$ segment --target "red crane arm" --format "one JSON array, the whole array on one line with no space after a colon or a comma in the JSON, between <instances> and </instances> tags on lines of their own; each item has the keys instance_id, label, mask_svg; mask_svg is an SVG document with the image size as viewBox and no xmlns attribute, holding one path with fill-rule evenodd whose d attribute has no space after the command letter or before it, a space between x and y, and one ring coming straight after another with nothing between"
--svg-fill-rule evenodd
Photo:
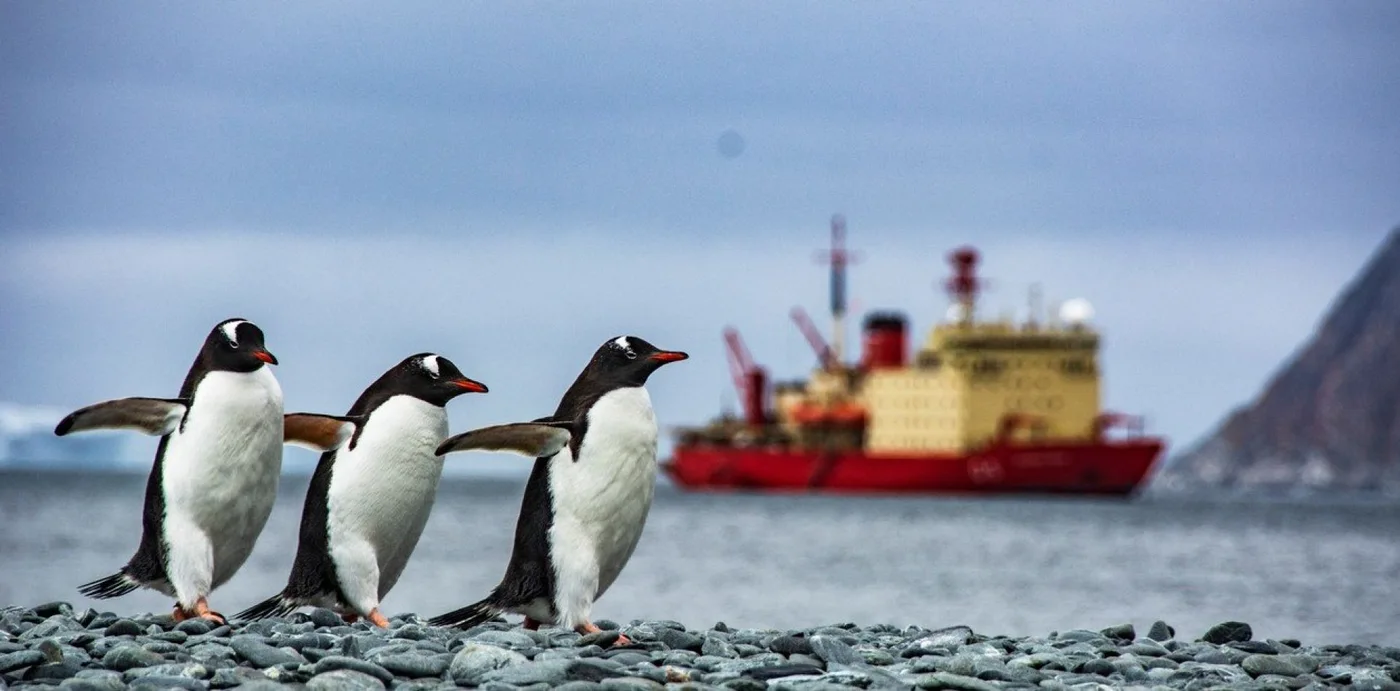
<instances>
[{"instance_id":1,"label":"red crane arm","mask_svg":"<svg viewBox=\"0 0 1400 691\"><path fill-rule=\"evenodd\" d=\"M830 348L804 310L799 306L792 309L791 316L813 349L821 365L829 369L834 366L834 357Z\"/></svg>"},{"instance_id":2,"label":"red crane arm","mask_svg":"<svg viewBox=\"0 0 1400 691\"><path fill-rule=\"evenodd\" d=\"M751 398L748 394L748 373L754 370L752 358L735 328L729 327L724 330L724 338L728 346L727 353L732 377L738 394L746 409L746 416L752 412L747 410L749 398Z\"/></svg>"}]
</instances>

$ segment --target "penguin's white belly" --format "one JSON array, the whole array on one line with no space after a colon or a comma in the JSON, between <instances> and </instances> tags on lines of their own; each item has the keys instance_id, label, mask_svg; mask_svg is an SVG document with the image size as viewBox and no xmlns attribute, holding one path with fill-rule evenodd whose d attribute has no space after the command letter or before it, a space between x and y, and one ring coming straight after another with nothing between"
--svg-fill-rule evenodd
<instances>
[{"instance_id":1,"label":"penguin's white belly","mask_svg":"<svg viewBox=\"0 0 1400 691\"><path fill-rule=\"evenodd\" d=\"M601 398L589 412L588 427L576 463L567 448L550 462L550 484L554 517L551 529L551 554L556 576L556 605L561 623L576 627L593 602L614 582L632 554L640 538L653 498L656 469L657 427L649 396L643 387L614 390Z\"/></svg>"},{"instance_id":2,"label":"penguin's white belly","mask_svg":"<svg viewBox=\"0 0 1400 691\"><path fill-rule=\"evenodd\" d=\"M169 546L166 569L171 585L212 589L226 582L245 562L269 516L276 497L281 468L283 440L283 399L281 387L266 365L251 373L210 372L199 384L183 429L170 434L162 465L162 486L166 508L163 524L165 542Z\"/></svg>"},{"instance_id":3,"label":"penguin's white belly","mask_svg":"<svg viewBox=\"0 0 1400 691\"><path fill-rule=\"evenodd\" d=\"M373 609L398 580L420 537L433 506L444 460L434 454L437 447L447 436L448 424L445 409L402 394L389 399L373 411L353 449L342 448L334 461L328 497L328 545L339 582L351 605L366 610Z\"/></svg>"}]
</instances>

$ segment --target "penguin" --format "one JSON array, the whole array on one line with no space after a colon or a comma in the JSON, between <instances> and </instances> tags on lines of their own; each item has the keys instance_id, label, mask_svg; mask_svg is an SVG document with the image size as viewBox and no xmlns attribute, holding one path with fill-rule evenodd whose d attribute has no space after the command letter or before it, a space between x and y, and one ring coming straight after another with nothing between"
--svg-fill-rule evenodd
<instances>
[{"instance_id":1,"label":"penguin","mask_svg":"<svg viewBox=\"0 0 1400 691\"><path fill-rule=\"evenodd\" d=\"M354 426L347 444L322 453L304 500L298 548L286 587L281 592L235 615L236 621L286 615L304 605L330 608L352 623L362 617L384 629L390 625L378 607L399 578L417 544L432 509L444 462L435 452L449 432L445 405L457 396L468 392L487 393L488 387L463 375L449 359L432 353L419 353L403 360L368 386L341 419Z\"/></svg>"},{"instance_id":2,"label":"penguin","mask_svg":"<svg viewBox=\"0 0 1400 691\"><path fill-rule=\"evenodd\" d=\"M246 319L232 317L212 327L174 399L129 397L105 401L79 409L60 420L54 431L57 436L97 429L129 429L160 437L145 493L141 540L134 556L115 574L79 586L80 593L96 599L116 598L143 586L176 599L173 617L178 621L199 616L223 624L225 618L208 608L208 594L229 580L246 561L272 510L281 470L282 446L288 435L336 422L311 413L284 415L282 390L270 367L279 361L266 347L262 330Z\"/></svg>"},{"instance_id":3,"label":"penguin","mask_svg":"<svg viewBox=\"0 0 1400 691\"><path fill-rule=\"evenodd\" d=\"M662 350L636 336L619 336L602 344L562 398L553 416L529 422L493 426L454 435L437 448L439 455L474 450L511 452L535 457L518 516L512 554L502 581L483 600L428 620L431 625L467 629L504 613L522 614L527 630L547 623L590 634L600 630L591 620L592 606L617 578L639 542L653 497L657 464L658 427L646 383L650 375L663 365L689 358L685 352ZM631 643L620 635L617 645Z\"/></svg>"}]
</instances>

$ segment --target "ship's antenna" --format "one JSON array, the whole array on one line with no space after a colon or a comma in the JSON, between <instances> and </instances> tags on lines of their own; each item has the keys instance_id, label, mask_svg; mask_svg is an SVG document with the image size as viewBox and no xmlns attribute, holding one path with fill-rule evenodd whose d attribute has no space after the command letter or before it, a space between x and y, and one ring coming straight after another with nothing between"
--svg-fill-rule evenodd
<instances>
[{"instance_id":1,"label":"ship's antenna","mask_svg":"<svg viewBox=\"0 0 1400 691\"><path fill-rule=\"evenodd\" d=\"M830 283L830 296L833 332L831 347L833 361L838 364L843 363L844 347L844 318L846 310L846 293L845 270L847 264L858 262L859 257L845 248L845 237L846 221L844 216L838 213L831 217L831 250L817 252L817 260L831 265Z\"/></svg>"},{"instance_id":2,"label":"ship's antenna","mask_svg":"<svg viewBox=\"0 0 1400 691\"><path fill-rule=\"evenodd\" d=\"M1042 308L1042 292L1040 283L1032 283L1029 289L1028 300L1028 310L1027 327L1031 329L1037 328Z\"/></svg>"},{"instance_id":3,"label":"ship's antenna","mask_svg":"<svg viewBox=\"0 0 1400 691\"><path fill-rule=\"evenodd\" d=\"M969 246L965 246L952 252L948 258L954 269L954 276L945 282L945 287L957 302L959 307L959 323L965 326L973 323L977 292L982 282L976 275L975 268L979 258L976 250Z\"/></svg>"}]
</instances>

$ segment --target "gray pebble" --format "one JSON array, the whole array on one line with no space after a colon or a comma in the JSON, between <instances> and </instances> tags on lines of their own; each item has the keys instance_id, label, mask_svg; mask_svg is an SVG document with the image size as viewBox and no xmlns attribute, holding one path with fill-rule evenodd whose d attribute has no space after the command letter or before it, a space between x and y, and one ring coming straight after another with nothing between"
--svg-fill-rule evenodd
<instances>
[{"instance_id":1,"label":"gray pebble","mask_svg":"<svg viewBox=\"0 0 1400 691\"><path fill-rule=\"evenodd\" d=\"M349 669L337 669L317 674L306 682L306 688L310 691L377 691L386 689L386 682L372 675Z\"/></svg>"},{"instance_id":2,"label":"gray pebble","mask_svg":"<svg viewBox=\"0 0 1400 691\"><path fill-rule=\"evenodd\" d=\"M836 637L828 635L816 635L809 640L814 655L829 664L855 664L861 660L852 647Z\"/></svg>"},{"instance_id":3,"label":"gray pebble","mask_svg":"<svg viewBox=\"0 0 1400 691\"><path fill-rule=\"evenodd\" d=\"M311 669L311 674L315 676L326 672L338 670L349 670L363 673L371 676L386 684L393 682L393 675L380 665L357 659L341 656L328 656L315 663Z\"/></svg>"},{"instance_id":4,"label":"gray pebble","mask_svg":"<svg viewBox=\"0 0 1400 691\"><path fill-rule=\"evenodd\" d=\"M567 680L568 669L574 663L569 661L557 660L529 663L505 667L488 672L481 678L487 682L501 682L518 686L525 686L533 684L544 684L553 685L562 683Z\"/></svg>"},{"instance_id":5,"label":"gray pebble","mask_svg":"<svg viewBox=\"0 0 1400 691\"><path fill-rule=\"evenodd\" d=\"M1208 643L1221 644L1233 641L1247 641L1252 639L1252 629L1249 624L1235 621L1230 621L1212 626L1200 639Z\"/></svg>"},{"instance_id":6,"label":"gray pebble","mask_svg":"<svg viewBox=\"0 0 1400 691\"><path fill-rule=\"evenodd\" d=\"M41 664L47 661L44 654L36 650L24 650L0 655L0 674L8 673Z\"/></svg>"},{"instance_id":7,"label":"gray pebble","mask_svg":"<svg viewBox=\"0 0 1400 691\"><path fill-rule=\"evenodd\" d=\"M937 672L920 677L916 682L916 687L924 689L959 689L967 691L999 691L999 686L993 683L975 678L957 675L944 672Z\"/></svg>"},{"instance_id":8,"label":"gray pebble","mask_svg":"<svg viewBox=\"0 0 1400 691\"><path fill-rule=\"evenodd\" d=\"M449 668L453 658L451 654L435 655L429 655L416 653L402 653L377 657L376 662L394 675L412 678L433 677L441 677Z\"/></svg>"},{"instance_id":9,"label":"gray pebble","mask_svg":"<svg viewBox=\"0 0 1400 691\"><path fill-rule=\"evenodd\" d=\"M132 636L139 635L144 631L140 625L129 619L120 619L107 626L104 630L104 636L119 636L128 635Z\"/></svg>"},{"instance_id":10,"label":"gray pebble","mask_svg":"<svg viewBox=\"0 0 1400 691\"><path fill-rule=\"evenodd\" d=\"M296 652L274 647L252 637L238 636L232 640L231 649L255 668L265 668L288 664L301 664L306 662L305 658Z\"/></svg>"},{"instance_id":11,"label":"gray pebble","mask_svg":"<svg viewBox=\"0 0 1400 691\"><path fill-rule=\"evenodd\" d=\"M502 669L525 664L529 660L519 653L499 646L468 642L455 655L449 667L450 678L460 685L478 685L484 682L487 674Z\"/></svg>"},{"instance_id":12,"label":"gray pebble","mask_svg":"<svg viewBox=\"0 0 1400 691\"><path fill-rule=\"evenodd\" d=\"M529 636L519 632L509 631L487 631L473 637L475 641L515 650L529 649L536 646L535 641Z\"/></svg>"},{"instance_id":13,"label":"gray pebble","mask_svg":"<svg viewBox=\"0 0 1400 691\"><path fill-rule=\"evenodd\" d=\"M738 650L729 642L719 635L713 634L707 634L704 638L701 648L700 653L706 655L728 658L734 658L739 656Z\"/></svg>"},{"instance_id":14,"label":"gray pebble","mask_svg":"<svg viewBox=\"0 0 1400 691\"><path fill-rule=\"evenodd\" d=\"M1290 677L1296 677L1311 673L1317 669L1319 664L1317 659L1304 655L1274 655L1256 654L1245 658L1240 664L1245 671L1256 677L1264 675L1278 675Z\"/></svg>"},{"instance_id":15,"label":"gray pebble","mask_svg":"<svg viewBox=\"0 0 1400 691\"><path fill-rule=\"evenodd\" d=\"M129 644L114 648L105 654L102 659L103 666L111 670L122 671L138 667L149 667L164 662L164 657L160 654L135 645Z\"/></svg>"},{"instance_id":16,"label":"gray pebble","mask_svg":"<svg viewBox=\"0 0 1400 691\"><path fill-rule=\"evenodd\" d=\"M64 680L58 687L62 689L76 691L121 691L127 688L127 684L123 679L121 674L107 670L94 670L90 669L81 671L71 678Z\"/></svg>"},{"instance_id":17,"label":"gray pebble","mask_svg":"<svg viewBox=\"0 0 1400 691\"><path fill-rule=\"evenodd\" d=\"M653 680L634 677L622 677L618 678L608 679L601 682L601 686L604 691L657 691L664 688L662 684Z\"/></svg>"},{"instance_id":18,"label":"gray pebble","mask_svg":"<svg viewBox=\"0 0 1400 691\"><path fill-rule=\"evenodd\" d=\"M137 691L165 689L183 689L200 690L208 688L207 684L198 680L186 677L170 676L147 676L133 680L128 684L127 689L133 691Z\"/></svg>"}]
</instances>

